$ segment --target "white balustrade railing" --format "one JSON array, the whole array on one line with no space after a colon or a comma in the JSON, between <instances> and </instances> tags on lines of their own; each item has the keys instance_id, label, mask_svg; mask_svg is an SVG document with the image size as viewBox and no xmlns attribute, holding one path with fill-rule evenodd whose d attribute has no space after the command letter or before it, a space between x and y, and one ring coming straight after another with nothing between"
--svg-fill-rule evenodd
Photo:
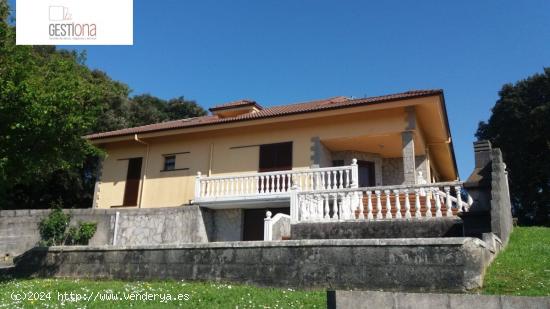
<instances>
[{"instance_id":1,"label":"white balustrade railing","mask_svg":"<svg viewBox=\"0 0 550 309\"><path fill-rule=\"evenodd\" d=\"M221 176L205 177L198 172L195 182L195 202L216 201L227 199L252 198L288 196L292 187L299 187L306 191L333 190L351 188L356 188L358 185L358 175L357 160L353 159L352 164L348 166L317 168L302 170L294 170L270 172L245 174L230 176Z\"/></svg>"},{"instance_id":2,"label":"white balustrade railing","mask_svg":"<svg viewBox=\"0 0 550 309\"><path fill-rule=\"evenodd\" d=\"M462 200L463 182L444 182L405 186L390 186L312 191L307 192L296 190L291 193L291 214L292 222L323 221L352 220L370 220L435 217L449 217L469 210L470 204Z\"/></svg>"}]
</instances>

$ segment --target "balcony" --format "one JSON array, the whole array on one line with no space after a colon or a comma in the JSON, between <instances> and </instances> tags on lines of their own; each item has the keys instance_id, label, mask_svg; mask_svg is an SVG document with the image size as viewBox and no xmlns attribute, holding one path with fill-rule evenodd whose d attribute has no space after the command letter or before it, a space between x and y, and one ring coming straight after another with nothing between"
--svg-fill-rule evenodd
<instances>
[{"instance_id":1,"label":"balcony","mask_svg":"<svg viewBox=\"0 0 550 309\"><path fill-rule=\"evenodd\" d=\"M351 165L338 167L315 168L303 170L294 170L271 172L243 174L228 176L203 177L199 172L195 181L195 197L194 202L206 207L222 208L228 205L252 203L265 202L289 202L291 190L299 188L304 191L337 190L356 188L358 183L358 172L357 161L354 159Z\"/></svg>"},{"instance_id":2,"label":"balcony","mask_svg":"<svg viewBox=\"0 0 550 309\"><path fill-rule=\"evenodd\" d=\"M378 220L411 219L447 217L455 216L462 212L467 212L472 204L471 198L463 192L463 182L456 181L452 182L428 183L424 184L374 187L320 190L301 192L297 190L291 193L291 223L308 222L351 221Z\"/></svg>"}]
</instances>

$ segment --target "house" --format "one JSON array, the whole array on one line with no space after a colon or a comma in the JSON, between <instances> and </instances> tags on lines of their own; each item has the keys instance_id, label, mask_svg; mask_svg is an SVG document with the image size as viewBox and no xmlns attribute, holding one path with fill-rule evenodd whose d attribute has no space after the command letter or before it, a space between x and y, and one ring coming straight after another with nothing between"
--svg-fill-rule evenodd
<instances>
[{"instance_id":1,"label":"house","mask_svg":"<svg viewBox=\"0 0 550 309\"><path fill-rule=\"evenodd\" d=\"M443 90L418 90L382 96L363 98L336 97L287 105L264 107L252 100L242 100L212 107L210 115L88 135L87 140L106 151L94 197L94 208L145 208L179 206L196 204L229 218L224 222L237 228L226 240L258 239L263 231L266 211L290 214L293 195L296 206L293 221L313 219L390 218L453 215L462 209L461 190L444 98Z\"/></svg>"}]
</instances>

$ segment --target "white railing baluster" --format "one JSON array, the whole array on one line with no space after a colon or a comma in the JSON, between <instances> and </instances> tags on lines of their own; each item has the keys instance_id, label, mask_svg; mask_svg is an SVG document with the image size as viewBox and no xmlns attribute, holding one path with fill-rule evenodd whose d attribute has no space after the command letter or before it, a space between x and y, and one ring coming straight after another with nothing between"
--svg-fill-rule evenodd
<instances>
[{"instance_id":1,"label":"white railing baluster","mask_svg":"<svg viewBox=\"0 0 550 309\"><path fill-rule=\"evenodd\" d=\"M431 207L432 207L431 203L432 189L428 187L425 191L426 191L426 212L425 216L428 217L432 217Z\"/></svg>"},{"instance_id":2,"label":"white railing baluster","mask_svg":"<svg viewBox=\"0 0 550 309\"><path fill-rule=\"evenodd\" d=\"M390 219L392 218L391 211L391 203L390 198L391 200L390 194L390 190L386 190L384 191L386 198L386 219Z\"/></svg>"},{"instance_id":3,"label":"white railing baluster","mask_svg":"<svg viewBox=\"0 0 550 309\"><path fill-rule=\"evenodd\" d=\"M434 191L433 189L435 199L436 209L436 217L440 217L442 216L441 207L441 203L440 199L439 190L437 187Z\"/></svg>"},{"instance_id":4,"label":"white railing baluster","mask_svg":"<svg viewBox=\"0 0 550 309\"><path fill-rule=\"evenodd\" d=\"M415 194L415 218L421 218L422 214L421 213L421 209L420 198L419 189L416 189L414 190Z\"/></svg>"},{"instance_id":5,"label":"white railing baluster","mask_svg":"<svg viewBox=\"0 0 550 309\"><path fill-rule=\"evenodd\" d=\"M339 181L338 188L341 189L343 188L343 171L339 170L340 171L337 171L339 175Z\"/></svg>"},{"instance_id":6,"label":"white railing baluster","mask_svg":"<svg viewBox=\"0 0 550 309\"><path fill-rule=\"evenodd\" d=\"M405 218L407 219L411 218L410 206L410 202L409 191L408 189L404 189L403 192L405 196Z\"/></svg>"},{"instance_id":7,"label":"white railing baluster","mask_svg":"<svg viewBox=\"0 0 550 309\"><path fill-rule=\"evenodd\" d=\"M444 189L446 196L446 216L449 217L453 215L452 210L452 203L451 199L450 188L449 186L445 186Z\"/></svg>"},{"instance_id":8,"label":"white railing baluster","mask_svg":"<svg viewBox=\"0 0 550 309\"><path fill-rule=\"evenodd\" d=\"M400 197L400 193L399 189L397 189L393 191L395 196L395 203L396 213L395 218L402 218L401 210Z\"/></svg>"},{"instance_id":9,"label":"white railing baluster","mask_svg":"<svg viewBox=\"0 0 550 309\"><path fill-rule=\"evenodd\" d=\"M373 218L373 214L372 212L373 210L371 197L372 193L369 189L367 192L367 218L368 220L372 220ZM364 219L363 208L363 199L361 195L360 208L361 208L360 217L359 219Z\"/></svg>"},{"instance_id":10,"label":"white railing baluster","mask_svg":"<svg viewBox=\"0 0 550 309\"><path fill-rule=\"evenodd\" d=\"M333 215L332 219L334 220L338 220L339 219L338 212L338 198L337 193L335 194L333 194Z\"/></svg>"},{"instance_id":11,"label":"white railing baluster","mask_svg":"<svg viewBox=\"0 0 550 309\"><path fill-rule=\"evenodd\" d=\"M381 196L381 192L380 190L376 190L375 192L376 198L376 205L377 213L376 218L378 219L382 219L383 217L382 213Z\"/></svg>"},{"instance_id":12,"label":"white railing baluster","mask_svg":"<svg viewBox=\"0 0 550 309\"><path fill-rule=\"evenodd\" d=\"M350 170L347 170L346 168L345 173L345 183L344 187L346 188L350 188L351 187L350 184Z\"/></svg>"},{"instance_id":13,"label":"white railing baluster","mask_svg":"<svg viewBox=\"0 0 550 309\"><path fill-rule=\"evenodd\" d=\"M285 189L285 192L288 192L290 189L292 185L292 174L287 174L287 185Z\"/></svg>"},{"instance_id":14,"label":"white railing baluster","mask_svg":"<svg viewBox=\"0 0 550 309\"><path fill-rule=\"evenodd\" d=\"M323 195L324 199L324 219L326 220L330 220L330 202L328 193Z\"/></svg>"}]
</instances>

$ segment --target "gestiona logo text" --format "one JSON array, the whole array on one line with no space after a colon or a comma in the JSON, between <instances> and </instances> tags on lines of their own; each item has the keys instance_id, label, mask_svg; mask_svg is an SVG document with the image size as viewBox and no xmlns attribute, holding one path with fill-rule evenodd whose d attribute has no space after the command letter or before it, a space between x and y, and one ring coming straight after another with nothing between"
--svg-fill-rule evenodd
<instances>
[{"instance_id":1,"label":"gestiona logo text","mask_svg":"<svg viewBox=\"0 0 550 309\"><path fill-rule=\"evenodd\" d=\"M97 26L95 23L87 23L75 22L69 8L65 6L49 6L49 35L50 39L65 39L88 40L96 40Z\"/></svg>"}]
</instances>

